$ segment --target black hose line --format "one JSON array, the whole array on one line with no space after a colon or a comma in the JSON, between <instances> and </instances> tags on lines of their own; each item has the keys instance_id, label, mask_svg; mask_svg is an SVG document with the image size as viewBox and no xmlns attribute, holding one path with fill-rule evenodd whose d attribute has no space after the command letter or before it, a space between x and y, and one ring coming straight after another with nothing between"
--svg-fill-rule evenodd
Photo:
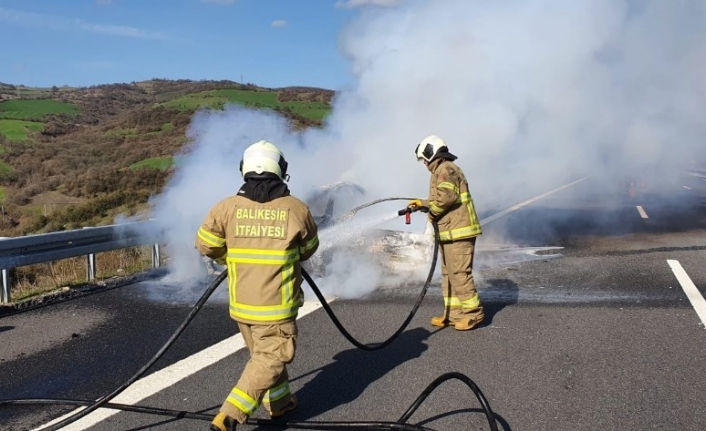
<instances>
[{"instance_id":1,"label":"black hose line","mask_svg":"<svg viewBox=\"0 0 706 431\"><path fill-rule=\"evenodd\" d=\"M267 419L261 419L249 418L246 423L253 426L271 426L285 428L319 430L391 430L414 431L435 431L424 426L406 423L431 393L444 382L453 379L459 380L470 388L475 394L483 409L491 431L498 431L496 420L487 400L476 384L469 377L457 372L449 372L438 377L422 392L414 402L396 422L380 421L332 421L328 422ZM105 403L103 407L112 409L132 412L145 413L182 419L190 419L210 421L213 416L208 414L151 407L111 403ZM91 405L94 401L86 400L44 399L19 399L15 400L0 400L0 407L8 405L59 404L81 406Z\"/></svg>"},{"instance_id":2,"label":"black hose line","mask_svg":"<svg viewBox=\"0 0 706 431\"><path fill-rule=\"evenodd\" d=\"M405 423L433 391L442 383L448 380L455 379L459 380L468 386L476 396L487 418L491 431L498 431L497 425L494 414L486 398L476 384L467 376L458 372L450 372L442 375L429 385L402 416L398 420L399 423Z\"/></svg>"},{"instance_id":3,"label":"black hose line","mask_svg":"<svg viewBox=\"0 0 706 431\"><path fill-rule=\"evenodd\" d=\"M103 407L118 410L167 416L179 419L183 418L210 421L213 415L134 405L128 405L109 402L143 376L145 372L161 358L191 322L215 290L228 275L225 270L213 280L178 328L152 358L126 382L109 394L96 400L38 399L30 399L0 400L0 406L39 404L58 404L87 407L50 426L42 429L46 431L56 431ZM376 421L363 421L353 422L339 421L325 422L251 418L246 421L247 425L299 429L322 430L388 430L411 431L435 431L424 426L405 423L433 391L442 383L451 379L457 379L463 382L473 391L481 405L488 421L491 431L498 431L494 415L485 397L475 383L469 378L461 373L451 372L442 375L426 388L423 392L396 422ZM372 351L381 349L388 345L404 331L418 310L431 282L436 265L439 246L439 233L437 223L432 223L435 239L431 266L422 290L412 310L397 331L385 341L370 345L360 343L345 329L333 312L309 274L302 268L302 273L338 330L355 346L363 350ZM392 197L376 200L353 209L346 213L350 218L359 210L381 202L396 200L412 200L409 198Z\"/></svg>"},{"instance_id":4,"label":"black hose line","mask_svg":"<svg viewBox=\"0 0 706 431\"><path fill-rule=\"evenodd\" d=\"M423 426L384 421L332 421L328 422L287 420L249 418L247 424L253 426L271 426L281 428L320 430L388 430L418 431L435 431ZM140 406L115 403L106 403L101 407L117 410L161 416L177 419L189 419L205 421L211 421L214 415L195 412L191 412L144 406ZM47 399L19 399L15 400L0 400L0 407L11 405L56 405L91 406L95 401L87 400Z\"/></svg>"},{"instance_id":5,"label":"black hose line","mask_svg":"<svg viewBox=\"0 0 706 431\"><path fill-rule=\"evenodd\" d=\"M214 279L198 301L192 308L187 316L181 324L168 340L150 360L128 380L109 394L100 398L88 407L75 413L59 422L44 429L44 431L56 431L76 421L103 406L126 389L141 377L153 364L157 362L172 345L188 326L207 300L224 279L227 277L227 271L224 271Z\"/></svg>"},{"instance_id":6,"label":"black hose line","mask_svg":"<svg viewBox=\"0 0 706 431\"><path fill-rule=\"evenodd\" d=\"M373 351L381 349L389 345L404 331L419 309L433 278L436 265L439 247L439 236L438 225L434 222L432 222L435 240L431 265L424 285L412 309L407 317L401 325L389 338L382 342L374 344L364 344L355 339L345 328L332 310L316 284L308 273L302 267L302 275L312 289L328 315L336 327L347 340L357 348L367 351Z\"/></svg>"}]
</instances>

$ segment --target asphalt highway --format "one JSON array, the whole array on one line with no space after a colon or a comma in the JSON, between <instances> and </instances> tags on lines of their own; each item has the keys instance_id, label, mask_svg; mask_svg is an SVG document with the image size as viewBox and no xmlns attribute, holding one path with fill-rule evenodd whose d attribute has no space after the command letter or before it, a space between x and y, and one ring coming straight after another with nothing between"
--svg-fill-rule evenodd
<instances>
[{"instance_id":1,"label":"asphalt highway","mask_svg":"<svg viewBox=\"0 0 706 431\"><path fill-rule=\"evenodd\" d=\"M396 421L433 380L445 372L460 372L474 381L486 396L502 430L706 430L706 302L706 181L698 176L685 176L670 189L640 189L603 197L590 178L512 211L484 226L478 245L475 277L487 317L482 327L469 332L432 328L428 322L443 306L437 278L408 329L387 349L371 353L354 348L338 331L311 294L299 318L298 354L288 371L301 405L287 419L323 421ZM176 284L156 275L140 282L95 293L0 318L0 399L49 398L96 400L119 386L152 357L183 320L208 283ZM228 318L224 287L218 289L183 335L145 377L118 397L116 402L213 415L234 384L248 358L234 323ZM360 299L335 299L330 305L343 324L363 343L379 342L391 335L409 312L423 283L419 281L380 288ZM434 391L409 420L438 431L490 430L474 394L460 382L449 381ZM102 409L64 429L71 430L208 430L206 421ZM75 408L59 405L1 406L0 428L8 431L37 429ZM242 429L283 429L246 426ZM255 416L267 418L261 408Z\"/></svg>"}]
</instances>

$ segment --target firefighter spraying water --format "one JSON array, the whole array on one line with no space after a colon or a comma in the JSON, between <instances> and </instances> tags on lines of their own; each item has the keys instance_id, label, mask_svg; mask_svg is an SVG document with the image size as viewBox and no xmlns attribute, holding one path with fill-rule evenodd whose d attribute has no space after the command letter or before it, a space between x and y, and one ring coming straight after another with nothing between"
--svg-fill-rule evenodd
<instances>
[{"instance_id":1,"label":"firefighter spraying water","mask_svg":"<svg viewBox=\"0 0 706 431\"><path fill-rule=\"evenodd\" d=\"M418 161L422 161L431 173L428 199L415 199L409 202L409 207L427 211L430 220L439 224L442 259L442 291L444 298L444 314L431 319L431 325L440 327L454 326L456 330L470 330L478 326L484 319L484 312L475 285L472 273L473 258L476 244L476 238L482 231L464 173L454 162L458 157L450 153L444 140L437 136L431 135L422 140L415 149L415 155Z\"/></svg>"}]
</instances>

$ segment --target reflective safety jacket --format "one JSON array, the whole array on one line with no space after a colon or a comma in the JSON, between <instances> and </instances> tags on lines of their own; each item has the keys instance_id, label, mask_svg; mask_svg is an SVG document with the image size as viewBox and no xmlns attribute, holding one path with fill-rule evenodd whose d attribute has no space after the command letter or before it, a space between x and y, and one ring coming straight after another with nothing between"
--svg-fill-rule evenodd
<instances>
[{"instance_id":1,"label":"reflective safety jacket","mask_svg":"<svg viewBox=\"0 0 706 431\"><path fill-rule=\"evenodd\" d=\"M295 319L299 308L303 304L302 279L300 262L309 259L318 248L317 226L306 204L292 196L283 196L262 204L238 195L224 199L212 208L197 233L195 244L200 253L214 259L225 259L227 267L231 317L237 321L252 324L281 322Z\"/></svg>"},{"instance_id":2,"label":"reflective safety jacket","mask_svg":"<svg viewBox=\"0 0 706 431\"><path fill-rule=\"evenodd\" d=\"M461 239L474 237L481 234L482 232L465 176L460 168L450 160L438 159L429 163L428 168L431 174L428 200L423 201L423 205L428 207L430 215L437 220L441 242L448 242Z\"/></svg>"}]
</instances>

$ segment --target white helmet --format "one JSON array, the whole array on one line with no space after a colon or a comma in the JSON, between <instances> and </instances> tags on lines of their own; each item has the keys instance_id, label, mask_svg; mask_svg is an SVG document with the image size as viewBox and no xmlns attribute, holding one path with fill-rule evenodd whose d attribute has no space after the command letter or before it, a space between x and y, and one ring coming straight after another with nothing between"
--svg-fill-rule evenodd
<instances>
[{"instance_id":1,"label":"white helmet","mask_svg":"<svg viewBox=\"0 0 706 431\"><path fill-rule=\"evenodd\" d=\"M448 151L445 141L441 138L435 135L430 135L422 140L416 147L415 152L417 160L424 160L430 162L437 154L441 150Z\"/></svg>"},{"instance_id":2,"label":"white helmet","mask_svg":"<svg viewBox=\"0 0 706 431\"><path fill-rule=\"evenodd\" d=\"M286 161L283 154L275 145L268 141L264 140L260 140L247 148L244 152L240 165L241 174L244 176L248 173L262 174L267 172L275 174L281 179L288 179L287 170L288 163Z\"/></svg>"}]
</instances>

